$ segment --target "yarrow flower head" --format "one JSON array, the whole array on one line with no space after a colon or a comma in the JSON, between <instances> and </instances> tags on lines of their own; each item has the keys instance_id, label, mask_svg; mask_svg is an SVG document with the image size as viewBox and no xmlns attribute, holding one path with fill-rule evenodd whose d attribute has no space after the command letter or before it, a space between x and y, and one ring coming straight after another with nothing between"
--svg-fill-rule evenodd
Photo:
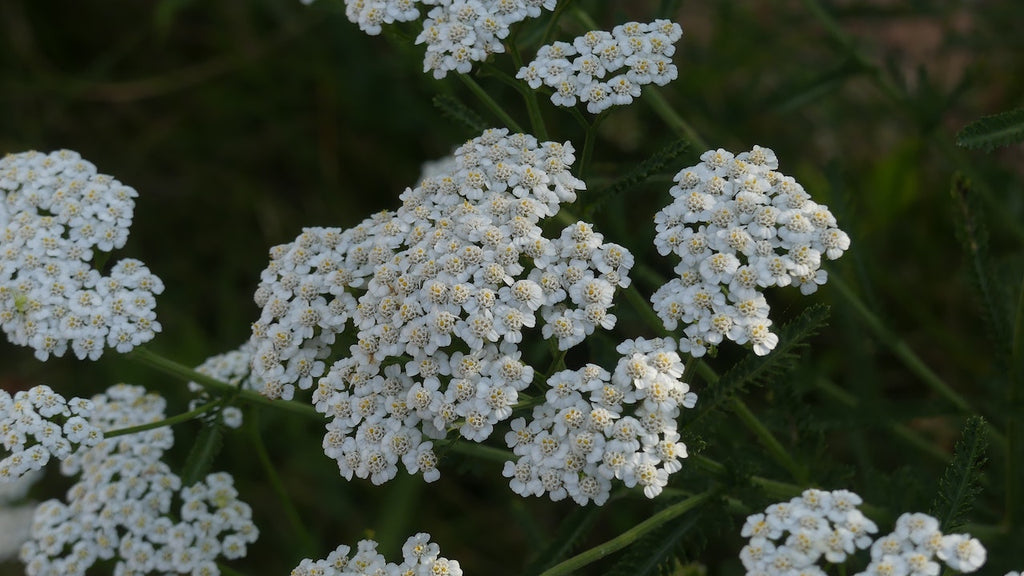
<instances>
[{"instance_id":1,"label":"yarrow flower head","mask_svg":"<svg viewBox=\"0 0 1024 576\"><path fill-rule=\"evenodd\" d=\"M527 82L535 90L543 85L552 89L551 101L557 106L572 107L577 101L586 102L588 111L597 114L612 106L629 104L641 94L641 86L653 83L662 86L678 77L678 70L672 60L676 44L683 34L678 24L667 20L656 20L650 23L631 22L617 26L610 32L597 30L588 32L570 42L557 42L540 48L535 59L518 71L517 77Z\"/></svg>"},{"instance_id":2,"label":"yarrow flower head","mask_svg":"<svg viewBox=\"0 0 1024 576\"><path fill-rule=\"evenodd\" d=\"M71 151L64 150L47 154L32 152L8 155L0 161L0 325L12 343L32 347L40 360L63 355L69 346L78 358L98 359L106 346L123 353L152 339L162 328L155 315L155 296L163 291L163 284L140 260L124 259L113 265L105 277L94 266L94 255L123 247L127 239L137 192L108 175L97 173L96 167Z\"/></svg>"},{"instance_id":3,"label":"yarrow flower head","mask_svg":"<svg viewBox=\"0 0 1024 576\"><path fill-rule=\"evenodd\" d=\"M33 471L42 469L52 457L61 460L70 456L76 448L96 446L103 438L102 431L90 422L93 410L93 402L82 398L73 398L69 401L44 384L28 390L16 392L13 397L6 391L0 389L0 433L6 455L0 462L0 483L13 482Z\"/></svg>"},{"instance_id":4,"label":"yarrow flower head","mask_svg":"<svg viewBox=\"0 0 1024 576\"><path fill-rule=\"evenodd\" d=\"M341 474L385 482L395 475L398 462L429 480L437 478L437 459L427 438L440 440L454 426L464 438L480 442L491 434L496 423L509 418L519 392L532 382L534 370L523 362L519 344L532 329L565 351L598 329L610 329L617 319L609 312L615 287L627 287L633 260L626 248L607 242L585 221L570 225L556 238L545 237L538 223L556 213L560 203L573 201L585 184L568 171L575 158L570 143L545 142L503 130L491 130L457 148L450 166L401 194L402 205L396 212L382 212L349 229L307 228L293 243L275 247L255 297L263 312L253 327L253 373L264 380L266 396L291 398L295 389L316 386L312 403L331 419L324 440L324 452L338 461ZM335 339L351 322L356 332L348 356L325 368Z\"/></svg>"},{"instance_id":5,"label":"yarrow flower head","mask_svg":"<svg viewBox=\"0 0 1024 576\"><path fill-rule=\"evenodd\" d=\"M740 533L750 539L739 555L748 575L825 574L826 570L817 564L822 561L833 564L843 563L858 550L870 549L871 560L866 569L854 576L936 576L941 572L937 559L945 562L951 569L966 573L976 571L985 562L985 550L977 540L963 534L943 535L935 518L922 513L906 513L900 516L892 533L873 540L878 527L857 509L861 502L860 496L846 490L826 491L811 489L788 502L771 505L762 513L749 516Z\"/></svg>"},{"instance_id":6,"label":"yarrow flower head","mask_svg":"<svg viewBox=\"0 0 1024 576\"><path fill-rule=\"evenodd\" d=\"M345 0L346 17L367 34L376 35L381 33L382 25L415 20L420 17L419 3L430 7L421 32L415 40L416 44L427 44L424 60L424 72L432 72L436 79L444 78L450 70L464 75L470 71L474 62L484 61L492 54L505 52L503 41L510 33L510 27L526 19L540 17L542 9L550 11L555 8L556 0ZM308 4L313 0L302 0Z\"/></svg>"},{"instance_id":7,"label":"yarrow flower head","mask_svg":"<svg viewBox=\"0 0 1024 576\"><path fill-rule=\"evenodd\" d=\"M81 576L98 561L115 560L114 574L149 573L220 574L216 562L219 557L231 559L245 556L247 548L259 536L248 505L240 500L228 473L212 473L187 488L160 458L174 444L173 434L168 426L105 439L92 447L80 448L62 462L61 471L66 476L80 475L77 483L68 490L68 501L49 500L36 507L31 539L22 546L20 555L29 576ZM90 424L106 431L164 420L165 399L140 387L121 384L108 389L106 393L93 397Z\"/></svg>"},{"instance_id":8,"label":"yarrow flower head","mask_svg":"<svg viewBox=\"0 0 1024 576\"><path fill-rule=\"evenodd\" d=\"M426 533L419 533L408 538L402 547L403 561L398 564L391 563L377 551L378 542L367 539L359 542L355 551L346 545L341 545L324 559L315 560L305 559L291 572L291 576L360 576L374 574L393 576L459 576L463 574L459 562L441 557L439 545L430 541L430 535Z\"/></svg>"},{"instance_id":9,"label":"yarrow flower head","mask_svg":"<svg viewBox=\"0 0 1024 576\"><path fill-rule=\"evenodd\" d=\"M503 474L510 479L511 489L519 495L548 496L555 501L570 497L582 506L592 501L600 506L609 498L612 480L618 480L628 487L641 486L649 499L657 496L667 484L668 476L682 468L681 459L688 455L677 431L677 421L681 408L692 408L698 398L681 379L683 366L672 339L636 340L624 341L617 349L622 356L613 374L593 364L576 371L567 370L552 375L545 403L534 408L531 420L519 418L512 422L512 431L506 435L506 443L519 458L505 463Z\"/></svg>"},{"instance_id":10,"label":"yarrow flower head","mask_svg":"<svg viewBox=\"0 0 1024 576\"><path fill-rule=\"evenodd\" d=\"M827 281L827 274L821 267L822 259L838 259L851 244L848 235L837 227L836 219L826 206L815 203L800 184L776 170L778 163L773 150L756 146L750 151L735 155L722 149L707 151L701 157L701 163L681 170L675 177L676 185L669 189L674 201L657 213L655 245L662 255L673 253L682 259L675 269L677 275L652 295L653 306L667 329L674 330L680 323L685 325L681 349L697 358L725 339L752 346L757 355L766 355L778 344L778 336L771 332L768 304L761 290L771 286L797 286L805 296Z\"/></svg>"}]
</instances>

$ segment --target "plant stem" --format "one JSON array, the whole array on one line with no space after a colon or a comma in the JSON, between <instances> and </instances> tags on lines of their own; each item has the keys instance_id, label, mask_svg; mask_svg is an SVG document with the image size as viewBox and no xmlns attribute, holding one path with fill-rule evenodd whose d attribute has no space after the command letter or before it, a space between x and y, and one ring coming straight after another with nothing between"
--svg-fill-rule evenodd
<instances>
[{"instance_id":1,"label":"plant stem","mask_svg":"<svg viewBox=\"0 0 1024 576\"><path fill-rule=\"evenodd\" d=\"M277 496L295 535L301 544L299 553L303 555L312 555L316 548L314 542L304 524L281 478L271 460L259 430L258 417L258 409L249 410L246 422L254 451L271 487Z\"/></svg>"},{"instance_id":2,"label":"plant stem","mask_svg":"<svg viewBox=\"0 0 1024 576\"><path fill-rule=\"evenodd\" d=\"M223 400L217 399L188 412L179 414L165 419L135 426L127 427L113 430L103 433L104 438L110 438L127 435L140 432L167 426L171 426L191 420L221 404Z\"/></svg>"},{"instance_id":3,"label":"plant stem","mask_svg":"<svg viewBox=\"0 0 1024 576\"><path fill-rule=\"evenodd\" d=\"M691 125L680 115L675 110L658 90L654 89L648 89L643 92L642 97L663 120L680 136L684 137L701 150L705 150L710 149L708 145Z\"/></svg>"},{"instance_id":4,"label":"plant stem","mask_svg":"<svg viewBox=\"0 0 1024 576\"><path fill-rule=\"evenodd\" d=\"M541 45L547 45L554 34L554 30L559 19L565 10L572 2L572 0L562 0L556 5L545 31L541 41Z\"/></svg>"},{"instance_id":5,"label":"plant stem","mask_svg":"<svg viewBox=\"0 0 1024 576\"><path fill-rule=\"evenodd\" d=\"M1024 281L1022 281L1017 303L1012 340L1010 376L1007 394L1008 418L1006 424L1006 445L1005 450L1006 478L1005 510L1003 524L1007 527L1015 527L1018 520L1019 494L1019 470L1018 455L1020 440L1019 412L1017 405L1020 394L1021 382L1024 378Z\"/></svg>"},{"instance_id":6,"label":"plant stem","mask_svg":"<svg viewBox=\"0 0 1024 576\"><path fill-rule=\"evenodd\" d=\"M527 109L533 133L540 141L546 141L548 138L547 130L540 109L536 91L529 88L530 87L517 82L521 86L526 89L520 91L524 99ZM508 50L513 60L514 65L517 70L521 69L523 65L522 57L514 41L507 42Z\"/></svg>"},{"instance_id":7,"label":"plant stem","mask_svg":"<svg viewBox=\"0 0 1024 576\"><path fill-rule=\"evenodd\" d=\"M600 124L607 115L607 110L599 114L588 126L586 131L584 145L580 160L578 177L584 179L590 164L597 135L597 129Z\"/></svg>"},{"instance_id":8,"label":"plant stem","mask_svg":"<svg viewBox=\"0 0 1024 576\"><path fill-rule=\"evenodd\" d=\"M950 455L929 442L913 429L897 422L886 421L886 426L895 434L914 447L937 460L944 463L949 461ZM851 409L859 409L859 400L833 383L821 378L814 380L814 385L821 391Z\"/></svg>"},{"instance_id":9,"label":"plant stem","mask_svg":"<svg viewBox=\"0 0 1024 576\"><path fill-rule=\"evenodd\" d=\"M784 467L800 485L808 485L808 473L807 468L798 464L775 437L751 411L741 399L734 396L730 401L733 410L748 429L754 433L778 463Z\"/></svg>"},{"instance_id":10,"label":"plant stem","mask_svg":"<svg viewBox=\"0 0 1024 576\"><path fill-rule=\"evenodd\" d=\"M521 133L523 132L522 128L508 114L480 85L467 74L458 74L456 75L478 99L500 119L504 122L507 127L514 132Z\"/></svg>"},{"instance_id":11,"label":"plant stem","mask_svg":"<svg viewBox=\"0 0 1024 576\"><path fill-rule=\"evenodd\" d=\"M216 395L237 398L251 404L262 405L294 413L319 420L323 418L311 405L291 401L273 400L250 390L243 390L234 385L221 381L164 357L143 347L137 347L125 356L129 359L169 375L188 381L196 382L202 386L209 392Z\"/></svg>"},{"instance_id":12,"label":"plant stem","mask_svg":"<svg viewBox=\"0 0 1024 576\"><path fill-rule=\"evenodd\" d=\"M516 456L510 451L509 451L457 438L452 440L434 440L435 444L447 445L451 446L452 451L468 456L501 463L515 460Z\"/></svg>"},{"instance_id":13,"label":"plant stem","mask_svg":"<svg viewBox=\"0 0 1024 576\"><path fill-rule=\"evenodd\" d=\"M862 320L881 341L886 344L895 356L901 360L908 369L920 378L920 380L935 392L950 402L960 411L969 414L974 413L967 401L955 391L927 366L909 347L906 343L897 337L885 327L881 320L860 300L850 287L837 275L831 274L829 278L829 283L835 286L839 293L845 298Z\"/></svg>"},{"instance_id":14,"label":"plant stem","mask_svg":"<svg viewBox=\"0 0 1024 576\"><path fill-rule=\"evenodd\" d=\"M636 287L635 281L631 283L624 291L626 298L646 323L657 335L662 337L667 336L671 333L665 329L661 319Z\"/></svg>"},{"instance_id":15,"label":"plant stem","mask_svg":"<svg viewBox=\"0 0 1024 576\"><path fill-rule=\"evenodd\" d=\"M631 544L644 535L671 520L698 507L715 495L717 489L713 489L673 505L659 512L616 537L571 558L543 572L540 576L561 576L569 574L582 567L592 563Z\"/></svg>"}]
</instances>

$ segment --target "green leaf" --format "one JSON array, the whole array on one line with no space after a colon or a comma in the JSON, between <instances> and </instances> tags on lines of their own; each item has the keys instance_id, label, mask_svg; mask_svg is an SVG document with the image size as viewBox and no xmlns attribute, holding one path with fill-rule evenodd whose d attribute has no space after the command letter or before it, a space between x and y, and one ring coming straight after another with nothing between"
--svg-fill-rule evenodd
<instances>
[{"instance_id":1,"label":"green leaf","mask_svg":"<svg viewBox=\"0 0 1024 576\"><path fill-rule=\"evenodd\" d=\"M954 221L956 234L963 250L967 266L967 275L981 309L981 316L991 343L995 350L999 350L1001 356L1009 354L1011 328L1009 324L1009 312L1006 299L1000 290L1001 283L995 281L988 255L988 234L979 208L977 195L973 190L970 182L963 174L957 173L953 178L951 193L954 209Z\"/></svg>"},{"instance_id":2,"label":"green leaf","mask_svg":"<svg viewBox=\"0 0 1024 576\"><path fill-rule=\"evenodd\" d=\"M577 507L561 522L555 535L550 539L550 543L529 565L524 573L529 574L539 574L550 568L566 558L580 540L588 534L593 526L601 510L599 506L587 506L585 507Z\"/></svg>"},{"instance_id":3,"label":"green leaf","mask_svg":"<svg viewBox=\"0 0 1024 576\"><path fill-rule=\"evenodd\" d=\"M460 123L467 127L472 132L478 134L490 127L479 114L451 95L445 94L438 94L433 99L434 106L438 108L445 117Z\"/></svg>"},{"instance_id":4,"label":"green leaf","mask_svg":"<svg viewBox=\"0 0 1024 576\"><path fill-rule=\"evenodd\" d=\"M752 351L732 367L706 391L702 395L698 405L700 411L683 425L688 428L710 415L720 411L730 398L754 385L764 385L786 373L796 365L800 358L798 352L807 345L807 340L816 334L820 328L826 325L829 317L829 308L823 305L816 305L807 309L799 316L783 326L778 332L779 342L772 352L764 356L757 356Z\"/></svg>"},{"instance_id":5,"label":"green leaf","mask_svg":"<svg viewBox=\"0 0 1024 576\"><path fill-rule=\"evenodd\" d=\"M220 424L214 421L204 423L186 459L181 476L183 486L191 486L204 477L210 471L213 461L223 447L223 432Z\"/></svg>"},{"instance_id":6,"label":"green leaf","mask_svg":"<svg viewBox=\"0 0 1024 576\"><path fill-rule=\"evenodd\" d=\"M963 427L961 438L956 444L952 461L947 467L939 484L939 490L932 504L929 514L940 520L940 529L947 533L954 531L964 524L964 519L973 507L974 502L981 491L981 471L987 460L985 453L988 444L986 422L981 416L970 416Z\"/></svg>"},{"instance_id":7,"label":"green leaf","mask_svg":"<svg viewBox=\"0 0 1024 576\"><path fill-rule=\"evenodd\" d=\"M620 194L635 187L645 181L651 176L659 173L690 147L688 140L684 138L678 138L658 151L635 167L629 172L606 188L592 195L584 216L588 218L613 196Z\"/></svg>"},{"instance_id":8,"label":"green leaf","mask_svg":"<svg viewBox=\"0 0 1024 576\"><path fill-rule=\"evenodd\" d=\"M997 147L1012 145L1024 141L1024 107L982 118L968 125L958 133L956 142L958 146L974 149L983 148L987 151L991 151Z\"/></svg>"}]
</instances>

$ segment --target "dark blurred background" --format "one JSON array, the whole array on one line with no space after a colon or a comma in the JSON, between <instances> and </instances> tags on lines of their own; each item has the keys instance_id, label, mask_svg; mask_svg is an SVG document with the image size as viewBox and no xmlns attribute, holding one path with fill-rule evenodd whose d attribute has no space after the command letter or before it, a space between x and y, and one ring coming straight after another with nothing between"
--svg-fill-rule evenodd
<instances>
[{"instance_id":1,"label":"dark blurred background","mask_svg":"<svg viewBox=\"0 0 1024 576\"><path fill-rule=\"evenodd\" d=\"M122 254L143 259L167 286L157 309L163 332L150 347L190 366L244 342L257 312L251 297L271 246L292 240L304 226L350 226L380 209L396 208L398 195L417 180L421 163L443 156L474 133L440 114L431 99L443 92L474 106L487 121L496 123L453 76L439 82L421 72L422 47L401 40L417 31L412 25L370 38L345 19L341 1L321 0L308 7L295 0L0 0L0 153L69 148L139 191L131 237ZM1024 80L1024 3L999 1L685 2L577 1L606 30L623 21L670 14L685 29L675 57L680 79L659 91L709 145L739 152L758 144L776 150L782 172L797 177L818 201L830 205L854 244L835 271L942 377L966 395L1001 369L992 363L951 225L950 178L956 169L972 177L988 219L996 267L1014 287L1019 283L1024 155L1019 145L990 154L960 151L953 144L956 131L979 117L1021 106ZM462 560L467 573L518 574L539 533L574 506L514 498L499 476L501 464L457 462L442 471L442 481L428 486L405 478L379 490L362 481L345 483L319 450L319 425L263 415L269 447L314 534L320 557L340 543L354 544L368 529L398 541L419 530L431 531L447 556ZM958 429L941 418L945 411L879 343L829 286L812 299L835 304L831 328L820 336L797 380L825 377L857 396L892 399L905 420L947 448ZM24 348L0 345L0 384L10 391L46 382L68 396L89 396L120 380L149 385L169 395L172 414L186 405L180 384L109 354L95 364L66 358L41 364ZM216 468L236 471L244 498L253 503L265 541L237 566L248 574L286 574L303 556L241 435L230 438ZM677 137L643 100L612 114L602 126L590 187L597 190ZM671 174L696 161L696 146L651 182L615 199L595 216L597 229L667 275L672 267L650 247L650 217L667 202ZM874 448L881 435L839 446L857 466L891 469L901 464L900 452ZM605 537L631 525L651 507L633 499L604 513ZM572 117L541 99L553 138L582 145L581 132ZM524 108L507 87L486 76L478 79L526 126ZM809 301L778 290L771 303L779 320L797 314ZM735 572L738 548L704 560ZM567 14L557 38L568 40L586 30ZM39 493L61 491L68 482L51 473ZM494 63L513 73L508 56L497 56ZM174 431L188 438L195 430L183 424ZM537 46L523 46L528 59Z\"/></svg>"}]
</instances>

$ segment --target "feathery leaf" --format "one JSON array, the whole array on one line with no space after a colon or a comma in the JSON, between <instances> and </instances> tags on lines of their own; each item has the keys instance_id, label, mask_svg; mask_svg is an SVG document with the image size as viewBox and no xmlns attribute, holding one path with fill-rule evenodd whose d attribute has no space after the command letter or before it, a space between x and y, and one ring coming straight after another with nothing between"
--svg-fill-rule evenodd
<instances>
[{"instance_id":1,"label":"feathery leaf","mask_svg":"<svg viewBox=\"0 0 1024 576\"><path fill-rule=\"evenodd\" d=\"M643 182L653 175L659 173L674 160L687 150L691 146L685 138L678 138L656 152L606 188L598 192L592 196L584 215L588 217L601 208L605 202L615 195L625 192Z\"/></svg>"},{"instance_id":2,"label":"feathery leaf","mask_svg":"<svg viewBox=\"0 0 1024 576\"><path fill-rule=\"evenodd\" d=\"M961 438L956 444L952 461L947 467L939 483L939 490L933 502L929 513L940 520L940 529L947 533L955 530L964 524L964 519L973 507L974 501L981 491L981 470L986 462L987 432L985 420L979 416L970 416L963 427Z\"/></svg>"},{"instance_id":3,"label":"feathery leaf","mask_svg":"<svg viewBox=\"0 0 1024 576\"><path fill-rule=\"evenodd\" d=\"M1006 112L984 117L966 126L958 133L956 142L958 146L974 149L983 148L987 151L991 151L997 147L1006 146L1024 141L1024 107Z\"/></svg>"},{"instance_id":4,"label":"feathery leaf","mask_svg":"<svg viewBox=\"0 0 1024 576\"><path fill-rule=\"evenodd\" d=\"M183 486L191 486L204 477L211 469L213 461L219 453L223 446L223 431L218 421L202 421L202 427L186 459L181 476Z\"/></svg>"},{"instance_id":5,"label":"feathery leaf","mask_svg":"<svg viewBox=\"0 0 1024 576\"><path fill-rule=\"evenodd\" d=\"M472 132L478 134L490 127L480 115L453 96L446 94L438 94L433 99L433 104L441 111L442 115L448 118L460 123L468 128Z\"/></svg>"}]
</instances>

